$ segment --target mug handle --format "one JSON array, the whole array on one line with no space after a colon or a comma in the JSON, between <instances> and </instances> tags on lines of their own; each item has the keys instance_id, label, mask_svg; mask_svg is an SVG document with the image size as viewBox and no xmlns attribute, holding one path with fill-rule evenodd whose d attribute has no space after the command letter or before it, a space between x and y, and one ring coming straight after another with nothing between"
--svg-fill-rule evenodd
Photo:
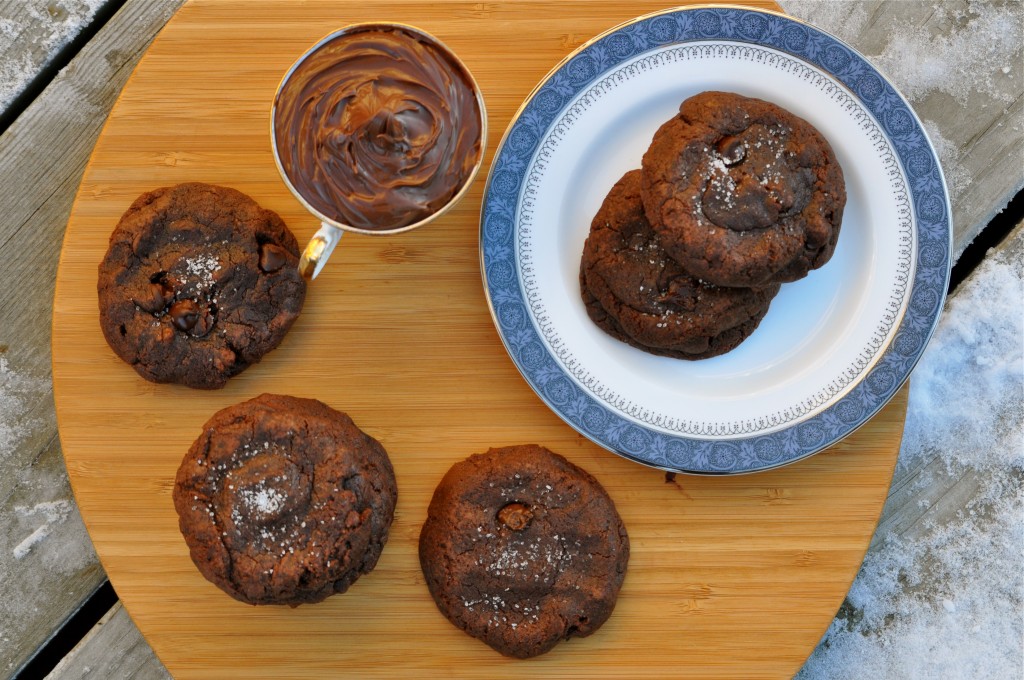
<instances>
[{"instance_id":1,"label":"mug handle","mask_svg":"<svg viewBox=\"0 0 1024 680\"><path fill-rule=\"evenodd\" d=\"M321 226L308 243L301 255L298 267L300 275L308 281L316 278L339 242L344 231L325 222L321 222Z\"/></svg>"}]
</instances>

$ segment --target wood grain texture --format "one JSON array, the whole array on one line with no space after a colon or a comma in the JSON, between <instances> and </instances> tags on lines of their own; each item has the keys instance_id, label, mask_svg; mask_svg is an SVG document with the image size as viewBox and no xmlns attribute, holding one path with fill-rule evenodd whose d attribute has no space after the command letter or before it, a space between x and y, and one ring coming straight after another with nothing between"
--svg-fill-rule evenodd
<instances>
[{"instance_id":1,"label":"wood grain texture","mask_svg":"<svg viewBox=\"0 0 1024 680\"><path fill-rule=\"evenodd\" d=\"M19 559L13 549L46 522L46 515L32 510L43 503L73 503L59 446L50 377L50 320L59 249L74 195L104 120L146 46L181 2L158 0L130 0L0 138L0 304L0 353L7 365L7 374L0 372L0 392L8 396L15 391L13 375L26 389L18 389L18 409L3 413L3 423L16 424L23 435L0 444L0 606L0 678L15 672L105 578L75 507L50 527L48 536ZM0 3L0 16L21 22L29 8L22 2ZM26 34L43 35L46 27L25 28ZM16 58L5 52L3 59Z\"/></svg>"},{"instance_id":2,"label":"wood grain texture","mask_svg":"<svg viewBox=\"0 0 1024 680\"><path fill-rule=\"evenodd\" d=\"M34 77L51 63L60 50L77 37L107 2L95 2L88 4L84 2L61 0L0 0L0 114L4 113L17 96L21 94Z\"/></svg>"},{"instance_id":3,"label":"wood grain texture","mask_svg":"<svg viewBox=\"0 0 1024 680\"><path fill-rule=\"evenodd\" d=\"M170 676L156 658L121 604L117 603L101 619L69 654L60 661L47 676L45 680L66 680L124 678L135 680L165 680Z\"/></svg>"},{"instance_id":4,"label":"wood grain texture","mask_svg":"<svg viewBox=\"0 0 1024 680\"><path fill-rule=\"evenodd\" d=\"M54 632L106 579L73 500L56 434L29 465L17 470L9 481L12 488L0 501L0 606L0 678L7 678L16 673Z\"/></svg>"},{"instance_id":5,"label":"wood grain texture","mask_svg":"<svg viewBox=\"0 0 1024 680\"><path fill-rule=\"evenodd\" d=\"M394 237L349 237L311 290L303 314L279 349L217 393L145 383L111 353L97 328L95 272L114 222L139 192L189 179L233 185L281 214L302 241L317 227L279 180L270 152L268 108L280 75L307 46L340 24L369 19L401 19L438 35L463 58L484 89L490 116L489 157L517 106L554 63L583 41L620 21L665 5L654 3L376 3L372 8L322 3L211 1L187 4L157 39L128 84L96 146L69 223L58 276L54 313L54 375L58 417L69 471L82 512L104 566L128 610L166 665L178 677L222 677L228 668L255 677L314 676L346 670L356 675L516 676L790 677L832 619L863 556L885 497L902 430L906 390L867 426L826 453L782 470L748 477L675 479L620 459L579 436L546 408L515 371L492 325L481 287L476 236L482 177L459 207L426 229ZM213 411L266 391L318 398L344 411L386 446L396 466L401 493L392 537L377 568L345 594L315 606L251 608L231 600L198 575L178 531L170 493L179 460ZM432 489L452 463L487 447L527 442L546 444L592 472L610 491L630 531L634 555L616 613L597 635L568 643L528 665L501 657L445 622L425 590L415 545Z\"/></svg>"}]
</instances>

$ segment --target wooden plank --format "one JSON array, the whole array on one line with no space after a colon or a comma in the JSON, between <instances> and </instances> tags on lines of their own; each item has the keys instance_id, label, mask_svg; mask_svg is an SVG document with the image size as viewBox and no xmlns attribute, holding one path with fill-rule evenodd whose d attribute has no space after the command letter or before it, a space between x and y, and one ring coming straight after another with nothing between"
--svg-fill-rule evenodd
<instances>
[{"instance_id":1,"label":"wooden plank","mask_svg":"<svg viewBox=\"0 0 1024 680\"><path fill-rule=\"evenodd\" d=\"M493 676L520 675L522 667L475 642L441 619L423 584L416 554L416 539L433 486L452 462L493 445L536 440L570 456L603 482L621 510L635 545L628 578L615 615L599 634L530 663L532 675L669 675L685 667L697 675L728 677L792 676L831 619L862 557L884 499L901 431L905 391L870 424L826 454L772 473L735 478L688 478L666 485L664 475L613 456L580 437L551 413L520 378L498 340L481 293L476 232L482 181L444 220L407 236L351 239L313 287L302 317L281 347L219 392L200 392L143 382L109 352L96 326L95 271L114 220L142 190L187 179L230 183L281 213L302 239L316 226L280 182L269 153L267 106L281 74L302 49L339 24L392 14L440 35L470 64L488 97L492 151L512 114L542 75L580 40L659 4L621 6L621 2L426 4L409 0L348 7L342 18L335 3L243 3L221 0L191 3L178 14L142 61L98 143L68 227L57 286L54 335L56 395L67 462L80 505L112 583L170 671L182 677L220 677L228 670L259 676L318 675L342 667L361 675L432 673ZM378 567L343 596L298 609L243 607L201 578L189 559L169 498L173 475L188 445L212 411L262 391L300 393L339 406L388 446L402 489L392 537ZM506 39L509 34L536 36L527 55Z\"/></svg>"},{"instance_id":2,"label":"wooden plank","mask_svg":"<svg viewBox=\"0 0 1024 680\"><path fill-rule=\"evenodd\" d=\"M17 471L12 488L0 502L0 561L0 655L0 677L5 677L24 663L64 619L80 605L105 578L72 498L59 445L54 437L29 466Z\"/></svg>"},{"instance_id":3,"label":"wooden plank","mask_svg":"<svg viewBox=\"0 0 1024 680\"><path fill-rule=\"evenodd\" d=\"M18 668L104 578L78 515L68 487L57 436L50 379L50 314L58 252L74 193L105 117L142 52L180 2L131 0L0 139L0 262L0 330L0 359L5 363L0 375L0 389L5 397L0 422L19 431L0 450L0 609L0 677ZM37 534L32 548L22 554L27 539L49 522L49 535ZM76 558L65 564L70 570L48 568L59 561L60 550ZM24 3L14 2L3 7L4 12L23 9ZM47 521L46 508L56 513L54 522Z\"/></svg>"},{"instance_id":4,"label":"wooden plank","mask_svg":"<svg viewBox=\"0 0 1024 680\"><path fill-rule=\"evenodd\" d=\"M164 680L171 677L156 658L121 604L117 603L67 656L47 675L47 680L78 680L82 678L131 678L135 680Z\"/></svg>"},{"instance_id":5,"label":"wooden plank","mask_svg":"<svg viewBox=\"0 0 1024 680\"><path fill-rule=\"evenodd\" d=\"M781 1L786 11L848 41L896 82L923 121L941 158L952 200L954 228L954 260L1024 185L1024 40L1020 35L1024 10L1019 0L970 3L966 0L888 2L884 0L862 0L855 2Z\"/></svg>"},{"instance_id":6,"label":"wooden plank","mask_svg":"<svg viewBox=\"0 0 1024 680\"><path fill-rule=\"evenodd\" d=\"M48 170L51 165L78 167L76 175L81 173L81 164L89 149L82 150L83 145L75 143L75 131L83 128L66 120L69 111L60 109L60 99L72 106L97 105L93 114L98 118L85 126L85 148L89 147L126 74L119 70L109 83L99 78L78 79L78 87L88 88L90 96L76 97L67 74L63 75L58 97L51 94L49 112L61 114L56 124L33 136L26 148L45 147L48 151L16 166L17 174L7 175L11 154L3 153L5 136L0 142L0 183L0 206L6 216L12 213L8 208L16 198L29 197L13 214L17 221L6 219L0 225L0 254L4 255L4 261L11 262L10 253L17 253L26 266L18 272L19 277L3 281L3 290L11 290L14 282L42 268L43 276L30 277L29 284L15 288L20 291L37 291L42 286L47 292L37 297L45 306L38 309L38 314L24 317L18 323L30 323L36 318L46 325L56 252L38 248L24 250L24 240L7 249L3 248L9 230L25 226L24 218L40 209L40 213L28 228L34 232L45 232L39 242L57 242L62 232L75 181L53 183L37 177L30 181L6 179L25 175L35 168ZM1014 159L1020 159L1020 98L1012 109L986 131L980 126L981 134L977 139L998 145L1005 141L1008 150L995 153L980 148L971 156L977 169L964 170L974 179L972 184L978 195L968 200L954 200L957 234L955 252L959 251L987 221L987 216L1004 205L1006 195L1020 185L1019 163L1013 168ZM871 3L850 3L851 12L858 11L854 5L866 6L872 16L880 6L886 20L876 21L871 28L839 18L825 17L827 6L837 3L817 3L817 14L804 12L794 4L783 0L784 9L843 37L844 26L852 26L857 33L847 38L853 45L870 56L880 53L898 37L893 34L893 16L883 12L901 11L903 17L915 21L924 21L932 13L933 2ZM0 459L0 486L0 498L12 491L11 481L28 470L37 453L54 432L48 387L38 405L35 399L28 418L36 419L50 417L50 423L42 427L43 432L18 448L19 461L9 466ZM6 317L0 312L0 345L6 343L16 350L18 371L26 372L24 343L11 341L10 312ZM131 8L148 7L168 14L182 2L176 0L165 2L130 0L123 14ZM122 36L141 44L148 42L155 28L143 21ZM961 125L970 128L976 119L969 115L939 128L944 138L955 140L960 137L954 126ZM0 17L8 17L26 6L21 0L1 0ZM61 610L70 611L66 605L45 603L45 596L40 607L45 608L49 617L55 620L63 617ZM110 57L136 59L138 55L132 45L121 45ZM48 371L48 355L35 362L29 356L29 365L41 366L44 380ZM888 37L872 50L868 42L876 32ZM0 507L0 516L13 518L13 507ZM565 39L570 45L586 37L567 33ZM923 112L918 101L913 102L924 120L934 120ZM997 172L1000 163L1010 163L1009 172ZM93 51L91 58L103 64L103 54ZM22 306L26 308L37 298L30 294ZM9 296L0 300L0 306L14 300ZM7 568L3 565L4 553L0 551L0 568ZM905 507L913 509L915 502L909 499ZM986 3L979 8L983 14L990 7ZM46 208L55 202L59 205L54 211ZM2 642L0 648L6 652L9 642ZM3 266L0 270L0 280L8 268ZM973 134L968 131L962 138L970 139ZM960 155L959 147L954 147L953 155ZM52 158L62 158L61 162L54 164ZM944 106L940 100L935 106L940 109ZM987 106L989 114L998 110ZM0 676L5 665L0 662ZM38 117L32 125L40 125ZM1018 74L1017 84L1023 82ZM70 134L60 135L66 129Z\"/></svg>"},{"instance_id":7,"label":"wooden plank","mask_svg":"<svg viewBox=\"0 0 1024 680\"><path fill-rule=\"evenodd\" d=\"M899 465L893 479L892 488L870 550L881 550L888 537L913 539L955 520L958 513L963 512L975 498L983 477L991 471L962 466L952 471L942 456L927 457L921 456L914 459L911 465ZM1024 266L1024 222L1021 222L999 246L991 251L988 256L1000 253L1019 266ZM1012 427L1019 427L1019 423L1001 422L1002 432L1012 432ZM971 380L969 368L965 367L965 380ZM924 487L917 483L921 478L929 481ZM991 440L1000 441L999 433L993 433ZM993 300L991 304L1004 304L1003 300ZM1005 395L1005 399L1013 399L1015 395ZM1006 495L1012 493L1013 489L1006 489ZM1020 314L1019 305L1014 313Z\"/></svg>"},{"instance_id":8,"label":"wooden plank","mask_svg":"<svg viewBox=\"0 0 1024 680\"><path fill-rule=\"evenodd\" d=\"M27 2L23 0L0 0L0 116L6 110L14 98L18 96L29 82L46 66L61 49L73 40L96 15L107 2L96 0L89 2Z\"/></svg>"}]
</instances>

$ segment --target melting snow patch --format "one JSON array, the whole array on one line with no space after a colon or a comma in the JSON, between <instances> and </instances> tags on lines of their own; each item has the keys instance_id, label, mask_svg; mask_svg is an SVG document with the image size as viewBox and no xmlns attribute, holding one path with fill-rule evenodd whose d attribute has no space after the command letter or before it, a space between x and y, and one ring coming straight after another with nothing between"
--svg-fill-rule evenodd
<instances>
[{"instance_id":1,"label":"melting snow patch","mask_svg":"<svg viewBox=\"0 0 1024 680\"><path fill-rule=\"evenodd\" d=\"M951 204L956 205L961 195L971 185L971 177L966 167L961 161L961 152L957 145L943 136L938 125L931 121L926 119L921 121L927 134L938 155L949 190Z\"/></svg>"},{"instance_id":2,"label":"melting snow patch","mask_svg":"<svg viewBox=\"0 0 1024 680\"><path fill-rule=\"evenodd\" d=\"M27 417L34 396L48 385L45 381L28 376L11 368L6 358L0 353L0 462L7 458L24 438L29 435L36 422Z\"/></svg>"},{"instance_id":3,"label":"melting snow patch","mask_svg":"<svg viewBox=\"0 0 1024 680\"><path fill-rule=\"evenodd\" d=\"M15 547L12 551L13 556L17 559L21 559L27 555L35 545L41 541L49 535L51 529L49 524L44 524L38 528L31 534Z\"/></svg>"},{"instance_id":4,"label":"melting snow patch","mask_svg":"<svg viewBox=\"0 0 1024 680\"><path fill-rule=\"evenodd\" d=\"M89 23L106 0L25 0L22 10L0 20L0 110L5 109L37 74L42 66L51 59L64 47Z\"/></svg>"},{"instance_id":5,"label":"melting snow patch","mask_svg":"<svg viewBox=\"0 0 1024 680\"><path fill-rule=\"evenodd\" d=\"M1008 64L1020 64L1024 31L1020 2L1009 2L999 5L987 0L969 0L965 3L935 3L927 23L923 26L901 18L888 23L889 39L880 54L864 54L910 100L919 101L931 92L940 91L952 96L959 104L966 105L972 93L978 92L1007 105L1015 99L1016 88L1011 86L1013 70ZM863 44L865 34L875 34L876 12L869 12L869 3L813 0L782 0L786 12L806 20L854 45Z\"/></svg>"},{"instance_id":6,"label":"melting snow patch","mask_svg":"<svg viewBox=\"0 0 1024 680\"><path fill-rule=\"evenodd\" d=\"M889 537L880 548L869 553L841 612L798 677L804 680L823 678L1019 678L1024 676L1024 569L1024 395L1024 323L1019 302L1024 298L1024 265L1019 247L1016 255L992 254L950 301L936 334L912 379L907 423L900 459L900 466L937 461L939 471L915 482L922 489L941 481L950 487L959 478L976 486L963 491L971 498L957 515L934 520L900 537Z\"/></svg>"},{"instance_id":7,"label":"melting snow patch","mask_svg":"<svg viewBox=\"0 0 1024 680\"><path fill-rule=\"evenodd\" d=\"M22 559L39 543L51 533L53 525L61 523L65 521L73 509L71 502L67 500L59 500L50 502L40 503L31 508L20 506L15 508L16 513L23 517L33 517L42 516L46 521L27 537L11 550L15 558Z\"/></svg>"}]
</instances>

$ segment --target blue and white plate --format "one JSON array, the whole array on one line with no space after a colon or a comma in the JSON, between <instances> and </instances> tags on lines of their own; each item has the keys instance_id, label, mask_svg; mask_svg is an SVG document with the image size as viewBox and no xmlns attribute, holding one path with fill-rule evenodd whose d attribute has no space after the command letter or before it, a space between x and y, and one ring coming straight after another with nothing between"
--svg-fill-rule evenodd
<instances>
[{"instance_id":1,"label":"blue and white plate","mask_svg":"<svg viewBox=\"0 0 1024 680\"><path fill-rule=\"evenodd\" d=\"M822 31L780 14L746 9L698 6L646 15L603 33L565 59L534 90L509 126L492 164L483 201L480 241L484 285L495 323L510 356L533 389L566 422L603 447L646 465L679 472L722 474L766 470L804 458L842 439L877 413L903 384L925 348L942 308L950 270L951 210L939 162L916 115L895 88L855 50ZM829 140L844 171L848 197L839 243L831 261L801 281L784 285L756 333L727 355L695 362L652 356L611 338L589 321L578 289L579 262L591 220L611 186L628 170L637 168L655 130L675 113L683 99L706 90L726 90L771 101L808 120Z\"/></svg>"}]
</instances>

